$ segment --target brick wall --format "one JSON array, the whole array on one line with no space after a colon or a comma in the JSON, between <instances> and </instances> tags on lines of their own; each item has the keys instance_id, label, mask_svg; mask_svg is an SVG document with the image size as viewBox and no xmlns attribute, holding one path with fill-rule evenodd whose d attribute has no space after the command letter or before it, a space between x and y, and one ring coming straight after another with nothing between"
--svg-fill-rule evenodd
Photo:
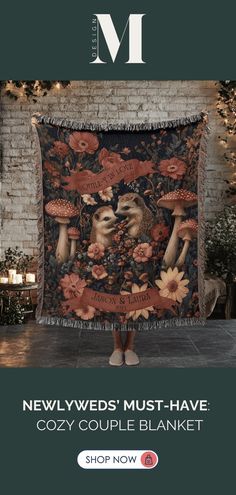
<instances>
[{"instance_id":1,"label":"brick wall","mask_svg":"<svg viewBox=\"0 0 236 495\"><path fill-rule=\"evenodd\" d=\"M213 216L222 206L222 191L225 186L224 180L229 173L222 158L223 152L217 136L223 131L216 110L216 100L217 90L214 81L77 81L72 83L70 88L51 91L47 96L39 98L37 103L29 102L21 96L16 102L3 95L1 102L1 117L0 136L2 144L1 222L2 227L0 256L6 247L18 245L28 254L37 254L37 236L35 192L36 188L35 171L34 165L36 160L34 135L31 128L31 115L36 111L52 115L80 119L84 121L95 121L108 120L112 122L120 121L143 122L165 120L193 114L205 110L209 111L211 134L209 141L206 194L206 210L208 218Z\"/></svg>"}]
</instances>

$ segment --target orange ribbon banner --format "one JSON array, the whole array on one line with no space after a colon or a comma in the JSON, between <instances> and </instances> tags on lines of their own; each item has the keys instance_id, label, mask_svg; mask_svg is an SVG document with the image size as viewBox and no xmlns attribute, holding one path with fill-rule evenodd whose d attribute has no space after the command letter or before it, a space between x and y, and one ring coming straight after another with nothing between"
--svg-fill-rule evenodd
<instances>
[{"instance_id":1,"label":"orange ribbon banner","mask_svg":"<svg viewBox=\"0 0 236 495\"><path fill-rule=\"evenodd\" d=\"M82 194L89 194L101 191L123 180L126 184L131 182L141 176L156 173L154 169L155 164L150 161L141 161L137 159L132 159L120 163L115 167L110 170L108 169L96 174L88 170L73 172L71 176L62 176L63 182L68 183L62 187L69 191L75 190Z\"/></svg>"},{"instance_id":2,"label":"orange ribbon banner","mask_svg":"<svg viewBox=\"0 0 236 495\"><path fill-rule=\"evenodd\" d=\"M158 290L154 288L146 289L148 290L142 292L122 295L123 294L114 294L95 291L86 287L81 296L63 302L63 306L65 307L70 311L83 307L90 306L103 311L112 312L124 313L146 308L150 306L154 306L160 309L172 310L174 303L171 299L161 297Z\"/></svg>"}]
</instances>

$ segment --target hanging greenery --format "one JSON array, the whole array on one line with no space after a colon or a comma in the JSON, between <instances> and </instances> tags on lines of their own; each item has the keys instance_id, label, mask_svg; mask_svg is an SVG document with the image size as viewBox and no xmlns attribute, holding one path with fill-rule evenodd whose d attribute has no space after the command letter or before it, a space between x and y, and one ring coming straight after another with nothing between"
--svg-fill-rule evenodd
<instances>
[{"instance_id":1,"label":"hanging greenery","mask_svg":"<svg viewBox=\"0 0 236 495\"><path fill-rule=\"evenodd\" d=\"M228 165L232 166L233 170L232 179L229 181L225 181L228 183L228 187L226 193L230 203L235 203L236 193L236 154L233 148L230 151L228 147L230 138L230 143L235 140L236 130L236 81L226 80L228 81L218 81L218 92L217 109L218 113L222 119L225 129L225 135L219 137L221 143L225 149L224 157Z\"/></svg>"},{"instance_id":2,"label":"hanging greenery","mask_svg":"<svg viewBox=\"0 0 236 495\"><path fill-rule=\"evenodd\" d=\"M9 80L5 81L0 81L0 89L3 89L6 95L13 99L17 100L20 96L24 96L29 99L30 97L35 103L38 97L46 96L48 92L52 89L56 88L58 89L65 88L70 85L70 81L62 80L64 81L55 81L35 80L29 81L31 80L22 81L24 80L15 81L17 80Z\"/></svg>"},{"instance_id":3,"label":"hanging greenery","mask_svg":"<svg viewBox=\"0 0 236 495\"><path fill-rule=\"evenodd\" d=\"M236 134L236 81L219 81L218 98L217 109L219 114L223 119L226 130L229 135Z\"/></svg>"}]
</instances>

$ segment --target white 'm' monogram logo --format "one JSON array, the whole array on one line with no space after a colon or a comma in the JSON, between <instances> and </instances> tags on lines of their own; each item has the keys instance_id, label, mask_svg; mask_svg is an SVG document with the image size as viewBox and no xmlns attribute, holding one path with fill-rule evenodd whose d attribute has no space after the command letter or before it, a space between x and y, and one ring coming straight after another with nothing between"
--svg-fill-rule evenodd
<instances>
[{"instance_id":1,"label":"white 'm' monogram logo","mask_svg":"<svg viewBox=\"0 0 236 495\"><path fill-rule=\"evenodd\" d=\"M122 34L121 39L119 39L110 14L94 14L97 19L97 55L96 59L89 63L103 64L108 63L100 59L99 52L99 25L104 37L113 62L115 62L117 55L125 33L128 26L129 26L129 58L126 64L138 64L145 63L142 59L142 19L145 14L130 14L126 23L124 30Z\"/></svg>"}]
</instances>

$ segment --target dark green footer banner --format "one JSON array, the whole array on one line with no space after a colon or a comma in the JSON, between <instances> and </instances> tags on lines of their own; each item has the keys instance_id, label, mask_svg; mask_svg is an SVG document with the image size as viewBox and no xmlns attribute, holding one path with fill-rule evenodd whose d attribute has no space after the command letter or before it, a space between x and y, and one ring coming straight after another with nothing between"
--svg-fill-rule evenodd
<instances>
[{"instance_id":1,"label":"dark green footer banner","mask_svg":"<svg viewBox=\"0 0 236 495\"><path fill-rule=\"evenodd\" d=\"M1 432L1 493L8 495L22 492L26 495L91 493L117 494L130 492L140 494L155 491L167 495L174 493L189 494L209 493L214 495L231 492L234 485L235 451L235 369L229 369L155 369L86 369L82 370L56 369L1 369L0 373L1 379L1 414L0 418ZM138 468L140 451L144 452L142 459L142 469ZM153 452L157 454L155 465L151 465ZM83 468L78 462L78 454L83 460Z\"/></svg>"}]
</instances>

